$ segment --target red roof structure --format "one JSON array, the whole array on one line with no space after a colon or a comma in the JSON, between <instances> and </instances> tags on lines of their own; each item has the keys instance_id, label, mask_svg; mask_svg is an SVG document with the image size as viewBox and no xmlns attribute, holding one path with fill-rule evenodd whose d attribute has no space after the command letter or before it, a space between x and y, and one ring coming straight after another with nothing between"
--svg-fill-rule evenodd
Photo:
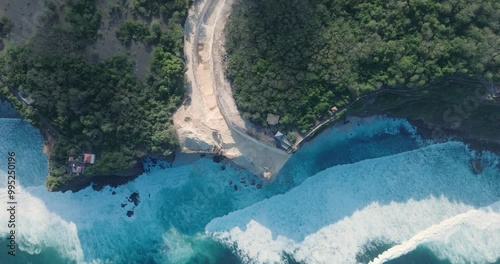
<instances>
[{"instance_id":1,"label":"red roof structure","mask_svg":"<svg viewBox=\"0 0 500 264\"><path fill-rule=\"evenodd\" d=\"M335 106L334 105L331 109L332 112L334 113L338 111L338 108Z\"/></svg>"},{"instance_id":2,"label":"red roof structure","mask_svg":"<svg viewBox=\"0 0 500 264\"><path fill-rule=\"evenodd\" d=\"M84 154L84 160L83 158L84 163L89 164L94 164L95 160L95 154Z\"/></svg>"}]
</instances>

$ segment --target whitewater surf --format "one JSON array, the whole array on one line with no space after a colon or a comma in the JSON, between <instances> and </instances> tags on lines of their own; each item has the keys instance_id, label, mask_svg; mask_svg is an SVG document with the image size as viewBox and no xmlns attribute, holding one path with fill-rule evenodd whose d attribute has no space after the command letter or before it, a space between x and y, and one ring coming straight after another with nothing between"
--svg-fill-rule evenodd
<instances>
[{"instance_id":1,"label":"whitewater surf","mask_svg":"<svg viewBox=\"0 0 500 264\"><path fill-rule=\"evenodd\" d=\"M410 239L415 235L447 219L454 219L460 221L460 215L469 212L481 212L476 209L490 204L499 200L500 188L498 173L498 158L488 153L480 157L488 167L479 175L475 175L470 166L470 159L479 157L459 141L433 145L407 152L375 159L364 160L357 163L329 168L305 180L302 184L286 193L260 202L242 210L233 212L221 218L214 219L207 225L206 230L220 241L234 248L247 263L273 263L282 262L285 254L292 256L295 260L306 263L357 263L356 259L364 245L374 241L387 244L402 243ZM500 258L500 251L492 249L498 244L496 239L491 240L490 236L499 237L500 221L491 221L488 231L489 245L480 240L486 236L466 236L465 243L473 243L487 251L491 249L488 254L469 255L462 251L464 245L455 247L462 263L474 261L486 262ZM395 247L391 249L400 253L384 259L385 260L397 257L415 248L411 246L406 250ZM500 217L497 211L490 211L486 217L493 219ZM455 233L466 232L466 228ZM452 260L458 259L444 254Z\"/></svg>"},{"instance_id":2,"label":"whitewater surf","mask_svg":"<svg viewBox=\"0 0 500 264\"><path fill-rule=\"evenodd\" d=\"M388 247L372 257L394 258L413 248L412 237L448 219L472 212L499 200L498 158L491 154L478 155L459 142L430 145L421 142L412 127L404 120L379 118L351 124L349 128L340 127L328 129L297 152L285 166L277 181L259 190L250 183L253 176L247 172L230 166L222 170L221 165L204 158L193 163L163 170L156 168L125 185L115 188L107 187L100 191L88 188L76 193L49 193L44 186L48 163L42 151L42 139L38 131L24 121L17 119L0 119L0 157L7 157L9 151L16 151L19 186L16 240L20 248L14 262L2 252L0 262L6 263L97 263L286 263L295 260L310 263L356 263L368 243L375 241L395 247L397 254L382 254ZM449 236L459 238L450 242L437 235L424 244L443 258L488 261L499 255L493 249L488 255L473 257L459 245L462 240L481 245L480 237L473 236L475 229L498 235L496 221L484 228L471 222L464 222L447 229ZM471 158L480 159L487 165L479 176L472 172L469 162ZM6 200L6 181L0 181L0 200ZM8 230L6 224L0 224L0 236L5 240ZM9 213L3 209L0 213L0 223L6 223ZM495 219L497 211L485 211L484 217ZM135 192L138 196L138 205L129 200ZM8 172L1 166L0 175L5 178ZM404 250L396 248L397 244L408 245Z\"/></svg>"}]
</instances>

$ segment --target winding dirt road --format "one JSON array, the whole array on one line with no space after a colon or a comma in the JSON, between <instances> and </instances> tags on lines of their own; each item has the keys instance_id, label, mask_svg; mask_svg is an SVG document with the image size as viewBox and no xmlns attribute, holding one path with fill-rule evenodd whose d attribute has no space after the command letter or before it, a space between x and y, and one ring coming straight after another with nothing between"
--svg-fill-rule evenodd
<instances>
[{"instance_id":1,"label":"winding dirt road","mask_svg":"<svg viewBox=\"0 0 500 264\"><path fill-rule=\"evenodd\" d=\"M184 151L204 151L219 150L236 164L265 179L272 179L290 156L286 152L257 140L247 135L247 130L253 126L242 118L234 102L230 85L225 77L221 58L225 54L223 45L224 37L223 31L234 0L203 0L194 4L190 10L185 26L185 44L184 51L186 56L188 87L187 91L188 97L184 104L174 115L174 124L176 128Z\"/></svg>"}]
</instances>

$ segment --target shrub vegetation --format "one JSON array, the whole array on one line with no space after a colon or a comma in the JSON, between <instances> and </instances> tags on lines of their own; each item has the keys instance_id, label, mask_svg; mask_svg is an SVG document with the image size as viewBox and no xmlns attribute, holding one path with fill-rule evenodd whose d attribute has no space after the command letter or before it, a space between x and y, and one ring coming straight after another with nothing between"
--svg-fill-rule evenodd
<instances>
[{"instance_id":1,"label":"shrub vegetation","mask_svg":"<svg viewBox=\"0 0 500 264\"><path fill-rule=\"evenodd\" d=\"M68 0L66 11L68 25L49 18L46 24L28 44L12 44L0 55L0 75L13 89L17 89L34 98L34 103L29 106L16 99L14 92L2 86L1 93L11 100L22 115L33 124L46 130L51 129L58 139L49 158L50 173L47 183L49 189L55 189L71 181L75 176L67 173L67 165L68 155L91 152L96 154L96 163L86 168L83 174L84 177L126 170L135 166L140 158L149 153L168 154L178 145L172 123L172 115L180 104L184 91L184 63L182 59L182 33L181 18L173 16L164 23L175 25L162 32L159 25L154 26L156 44L153 51L154 60L151 64L150 75L140 81L134 74L134 65L123 55L118 54L96 63L89 63L82 44L91 42L96 39L100 16L94 2L90 0ZM130 34L142 38L149 35L149 26L135 21L125 21L124 35L127 40ZM162 1L162 5L172 5L170 1Z\"/></svg>"},{"instance_id":2,"label":"shrub vegetation","mask_svg":"<svg viewBox=\"0 0 500 264\"><path fill-rule=\"evenodd\" d=\"M228 60L228 75L233 84L235 99L244 116L255 122L264 124L268 112L281 115L280 124L285 127L295 126L304 131L312 126L315 121L329 114L329 109L334 105L341 106L364 93L374 91L384 85L390 87L418 87L432 80L455 73L498 80L500 59L498 52L500 45L500 2L492 0L456 1L415 0L410 1L402 0L387 1L383 0L304 0L244 0L235 6L226 28Z\"/></svg>"}]
</instances>

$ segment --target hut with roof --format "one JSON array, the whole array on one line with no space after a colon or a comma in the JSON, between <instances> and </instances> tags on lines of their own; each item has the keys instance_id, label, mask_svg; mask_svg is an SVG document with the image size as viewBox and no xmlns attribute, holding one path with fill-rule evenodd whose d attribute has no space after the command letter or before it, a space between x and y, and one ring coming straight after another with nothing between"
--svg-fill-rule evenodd
<instances>
[{"instance_id":1,"label":"hut with roof","mask_svg":"<svg viewBox=\"0 0 500 264\"><path fill-rule=\"evenodd\" d=\"M277 125L279 121L280 117L279 115L275 115L275 114L268 113L267 118L266 120L269 125Z\"/></svg>"},{"instance_id":2,"label":"hut with roof","mask_svg":"<svg viewBox=\"0 0 500 264\"><path fill-rule=\"evenodd\" d=\"M86 153L82 154L84 155L83 162L86 164L94 164L95 162L95 154L91 154Z\"/></svg>"},{"instance_id":3,"label":"hut with roof","mask_svg":"<svg viewBox=\"0 0 500 264\"><path fill-rule=\"evenodd\" d=\"M25 104L30 105L34 103L35 101L31 96L26 93L22 91L19 91L18 94L19 97Z\"/></svg>"}]
</instances>

